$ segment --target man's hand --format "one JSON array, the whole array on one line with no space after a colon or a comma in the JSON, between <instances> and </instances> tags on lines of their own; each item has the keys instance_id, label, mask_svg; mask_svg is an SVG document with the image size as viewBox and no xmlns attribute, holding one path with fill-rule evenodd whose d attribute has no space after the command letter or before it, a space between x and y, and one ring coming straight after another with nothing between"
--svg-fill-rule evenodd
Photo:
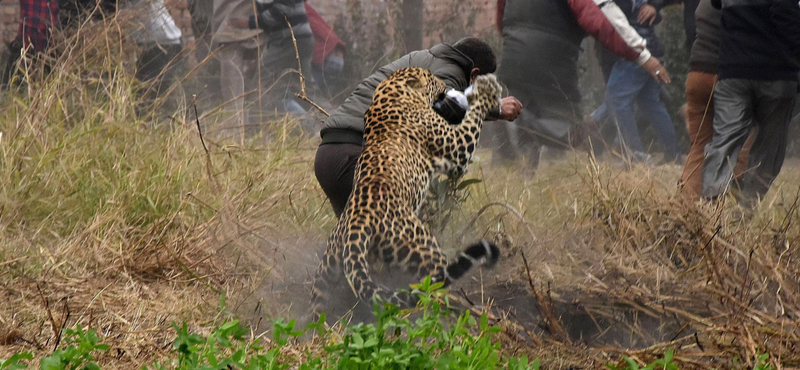
<instances>
[{"instance_id":1,"label":"man's hand","mask_svg":"<svg viewBox=\"0 0 800 370\"><path fill-rule=\"evenodd\" d=\"M671 80L667 71L660 62L657 58L651 56L641 67L646 71L652 75L657 81L669 84Z\"/></svg>"},{"instance_id":2,"label":"man's hand","mask_svg":"<svg viewBox=\"0 0 800 370\"><path fill-rule=\"evenodd\" d=\"M522 107L521 102L513 96L509 96L501 99L500 112L500 118L507 121L514 121L520 114Z\"/></svg>"},{"instance_id":3,"label":"man's hand","mask_svg":"<svg viewBox=\"0 0 800 370\"><path fill-rule=\"evenodd\" d=\"M240 28L249 29L249 19L245 17L234 17L228 19L228 23L233 27L236 28Z\"/></svg>"},{"instance_id":4,"label":"man's hand","mask_svg":"<svg viewBox=\"0 0 800 370\"><path fill-rule=\"evenodd\" d=\"M637 18L638 23L643 25L645 24L652 25L656 19L657 11L653 6L649 5L645 5L640 8L638 13Z\"/></svg>"}]
</instances>

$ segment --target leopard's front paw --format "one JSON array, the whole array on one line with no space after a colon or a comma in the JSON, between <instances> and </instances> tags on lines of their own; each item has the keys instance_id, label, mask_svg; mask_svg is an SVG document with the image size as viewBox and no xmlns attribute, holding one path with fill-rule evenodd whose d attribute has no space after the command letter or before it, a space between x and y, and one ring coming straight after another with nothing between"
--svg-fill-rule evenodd
<instances>
[{"instance_id":1,"label":"leopard's front paw","mask_svg":"<svg viewBox=\"0 0 800 370\"><path fill-rule=\"evenodd\" d=\"M499 106L502 95L502 88L495 75L491 74L487 74L485 75L478 76L473 84L466 94L470 106L486 102L490 110L496 110Z\"/></svg>"}]
</instances>

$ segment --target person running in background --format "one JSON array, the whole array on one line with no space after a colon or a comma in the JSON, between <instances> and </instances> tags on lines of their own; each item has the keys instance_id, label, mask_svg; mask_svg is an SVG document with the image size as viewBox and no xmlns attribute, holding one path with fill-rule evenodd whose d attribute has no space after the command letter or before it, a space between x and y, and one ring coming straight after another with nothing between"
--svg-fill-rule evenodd
<instances>
[{"instance_id":1,"label":"person running in background","mask_svg":"<svg viewBox=\"0 0 800 370\"><path fill-rule=\"evenodd\" d=\"M174 79L178 66L177 57L183 49L181 30L177 27L174 20L164 4L164 0L131 0L123 4L124 12L130 14L134 23L134 29L129 36L140 46L141 52L137 60L136 79L145 82L151 82L155 85L147 87L145 96L147 100L153 100L169 89Z\"/></svg>"},{"instance_id":2,"label":"person running in background","mask_svg":"<svg viewBox=\"0 0 800 370\"><path fill-rule=\"evenodd\" d=\"M690 147L678 187L679 194L690 200L696 201L701 198L703 184L702 180L704 156L704 148L710 142L713 135L714 104L713 99L713 91L716 83L719 66L719 43L721 27L721 11L713 7L710 0L701 0L696 11L696 37L690 54L689 71L685 82L687 132L690 140ZM749 151L755 137L755 129L741 151L734 171L735 177L740 177L746 168Z\"/></svg>"},{"instance_id":3,"label":"person running in background","mask_svg":"<svg viewBox=\"0 0 800 370\"><path fill-rule=\"evenodd\" d=\"M20 0L19 6L20 16L18 31L15 38L7 45L9 56L3 68L0 78L0 86L7 87L14 77L18 62L23 54L33 57L46 51L49 46L54 28L58 23L59 5L57 0Z\"/></svg>"},{"instance_id":4,"label":"person running in background","mask_svg":"<svg viewBox=\"0 0 800 370\"><path fill-rule=\"evenodd\" d=\"M321 89L325 96L329 98L333 93L332 89L339 84L340 77L344 67L345 45L343 41L339 38L318 12L306 1L305 6L314 38L314 51L311 66L315 83Z\"/></svg>"},{"instance_id":5,"label":"person running in background","mask_svg":"<svg viewBox=\"0 0 800 370\"><path fill-rule=\"evenodd\" d=\"M600 7L592 0L498 0L498 27L503 35L503 49L497 74L512 95L519 97L524 107L517 126L517 145L512 144L510 132L501 126L496 127L493 140L494 158L503 161L515 160L520 154L527 160L527 170L534 170L538 166L539 149L542 144L563 148L567 148L581 144L586 136L577 107L581 96L578 86L578 57L582 40L590 34L615 53L642 66L651 76L665 82L669 81L668 73L647 48L644 39L629 25L625 16L612 1L598 0L604 6Z\"/></svg>"},{"instance_id":6,"label":"person running in background","mask_svg":"<svg viewBox=\"0 0 800 370\"><path fill-rule=\"evenodd\" d=\"M306 112L293 95L300 92L299 78L294 74L285 71L298 69L297 57L299 56L302 69L307 81L313 81L311 64L314 48L314 41L307 14L304 0L255 0L257 14L239 18L230 18L229 23L235 27L245 29L262 29L265 33L268 40L267 47L262 56L261 63L263 69L262 82L261 86L267 97L266 102L279 102L274 106L268 105L262 108L269 110L276 109L281 113L289 113L296 116L304 116ZM295 39L297 44L296 52L292 35Z\"/></svg>"},{"instance_id":7,"label":"person running in background","mask_svg":"<svg viewBox=\"0 0 800 370\"><path fill-rule=\"evenodd\" d=\"M742 206L753 208L766 193L782 168L788 137L788 127L798 91L798 73L800 69L800 5L797 0L712 0L713 7L721 10L721 21L719 75L714 91L715 115L713 125L714 135L705 149L706 157L703 170L703 197L713 201L725 194L734 174L734 165L747 138L754 129L758 130L748 161L748 170L734 186L739 192L738 200Z\"/></svg>"},{"instance_id":8,"label":"person running in background","mask_svg":"<svg viewBox=\"0 0 800 370\"><path fill-rule=\"evenodd\" d=\"M223 111L228 115L221 125L225 135L233 135L237 132L242 140L251 122L245 103L246 99L246 93L256 89L254 81L257 81L257 71L259 64L259 53L267 47L262 29L236 28L230 24L230 19L241 18L246 19L256 14L251 0L214 0L214 8L212 18L212 28L213 34L211 43L212 49L217 50L217 58L219 62L219 84L221 91L222 101L227 103Z\"/></svg>"},{"instance_id":9,"label":"person running in background","mask_svg":"<svg viewBox=\"0 0 800 370\"><path fill-rule=\"evenodd\" d=\"M608 109L615 121L624 153L629 160L636 162L649 162L651 157L643 147L636 122L635 107L644 113L654 127L665 151L664 163L676 162L680 155L674 126L665 105L660 99L661 83L653 78L635 63L627 60L619 60L614 64L607 83L606 102L592 114L594 121L600 121L603 113ZM654 57L664 57L664 46L655 34L655 27L661 20L658 10L644 0L614 0L626 15L628 20L635 30L646 40L648 48Z\"/></svg>"}]
</instances>

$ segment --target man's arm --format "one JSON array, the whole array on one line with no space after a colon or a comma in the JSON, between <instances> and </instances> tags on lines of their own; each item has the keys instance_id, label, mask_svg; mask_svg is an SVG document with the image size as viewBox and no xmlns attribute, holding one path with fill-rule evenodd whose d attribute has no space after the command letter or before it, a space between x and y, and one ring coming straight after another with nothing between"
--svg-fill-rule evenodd
<instances>
[{"instance_id":1,"label":"man's arm","mask_svg":"<svg viewBox=\"0 0 800 370\"><path fill-rule=\"evenodd\" d=\"M274 0L255 0L257 15L251 15L248 19L248 27L252 29L261 28L265 30L275 25L279 22L284 22L285 20L275 11L274 4Z\"/></svg>"},{"instance_id":2,"label":"man's arm","mask_svg":"<svg viewBox=\"0 0 800 370\"><path fill-rule=\"evenodd\" d=\"M467 111L468 105L465 95L457 90L450 90L444 98L434 103L433 108L438 114L444 118L451 124L458 124L462 122ZM501 119L509 121L513 121L519 116L522 106L518 99L511 97L506 97L501 99L501 103L496 111L490 111L487 120L494 120Z\"/></svg>"},{"instance_id":3,"label":"man's arm","mask_svg":"<svg viewBox=\"0 0 800 370\"><path fill-rule=\"evenodd\" d=\"M646 42L629 24L624 14L612 0L567 0L570 7L581 27L615 54L628 60L636 61L640 65L658 80L668 83L670 79L666 71L658 60L654 58L646 47Z\"/></svg>"},{"instance_id":4,"label":"man's arm","mask_svg":"<svg viewBox=\"0 0 800 370\"><path fill-rule=\"evenodd\" d=\"M657 10L655 11L660 11L665 7L673 5L682 4L684 0L647 0L647 4L652 6Z\"/></svg>"},{"instance_id":5,"label":"man's arm","mask_svg":"<svg viewBox=\"0 0 800 370\"><path fill-rule=\"evenodd\" d=\"M653 24L661 21L660 11L665 7L683 3L683 0L649 0L638 10L637 19L638 24L646 25L653 25Z\"/></svg>"},{"instance_id":6,"label":"man's arm","mask_svg":"<svg viewBox=\"0 0 800 370\"><path fill-rule=\"evenodd\" d=\"M497 4L495 18L495 25L498 31L502 33L502 22L504 14L505 2L505 0L497 0Z\"/></svg>"},{"instance_id":7,"label":"man's arm","mask_svg":"<svg viewBox=\"0 0 800 370\"><path fill-rule=\"evenodd\" d=\"M624 57L629 60L636 60L638 64L642 64L652 56L646 46L646 40L639 35L630 25L624 13L613 0L592 0L603 14L599 15L592 8L588 0L570 0L570 6L576 18L584 29L616 55ZM631 58L631 50L636 53L636 57ZM609 30L608 23L614 30Z\"/></svg>"},{"instance_id":8,"label":"man's arm","mask_svg":"<svg viewBox=\"0 0 800 370\"><path fill-rule=\"evenodd\" d=\"M467 109L459 104L458 100L448 97L445 98L434 103L433 107L434 111L447 121L450 125L460 124L465 116Z\"/></svg>"},{"instance_id":9,"label":"man's arm","mask_svg":"<svg viewBox=\"0 0 800 370\"><path fill-rule=\"evenodd\" d=\"M796 59L800 60L800 4L795 0L776 0L770 8L772 22L779 34L785 41L794 54Z\"/></svg>"}]
</instances>

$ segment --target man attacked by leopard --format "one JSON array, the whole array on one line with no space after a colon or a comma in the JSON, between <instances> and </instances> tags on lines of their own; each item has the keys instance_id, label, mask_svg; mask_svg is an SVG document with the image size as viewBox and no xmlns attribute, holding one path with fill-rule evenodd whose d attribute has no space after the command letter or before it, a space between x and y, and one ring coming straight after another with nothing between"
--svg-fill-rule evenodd
<instances>
[{"instance_id":1,"label":"man attacked by leopard","mask_svg":"<svg viewBox=\"0 0 800 370\"><path fill-rule=\"evenodd\" d=\"M325 120L321 135L322 141L318 149L315 160L315 175L338 217L342 212L352 189L356 165L362 150L364 126L364 115L371 103L374 91L381 82L394 72L406 67L420 67L430 70L433 75L441 79L451 91L445 98L434 105L436 112L452 124L459 124L463 119L467 109L458 100L464 96L457 92L463 92L479 75L494 73L497 67L496 57L490 46L480 39L470 37L462 39L452 45L446 44L439 44L427 50L414 51L382 67L360 83L345 101ZM499 110L490 114L490 118L514 121L520 113L523 105L514 97L510 96L502 98Z\"/></svg>"}]
</instances>

